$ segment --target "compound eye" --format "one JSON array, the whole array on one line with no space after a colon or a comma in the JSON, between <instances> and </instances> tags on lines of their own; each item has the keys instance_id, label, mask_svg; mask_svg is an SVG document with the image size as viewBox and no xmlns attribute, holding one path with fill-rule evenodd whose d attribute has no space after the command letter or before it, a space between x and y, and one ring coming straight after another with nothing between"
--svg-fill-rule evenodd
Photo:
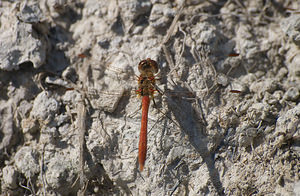
<instances>
[{"instance_id":1,"label":"compound eye","mask_svg":"<svg viewBox=\"0 0 300 196\"><path fill-rule=\"evenodd\" d=\"M158 65L156 61L152 60L149 58L147 60L149 63L151 67L153 73L157 73L158 71Z\"/></svg>"},{"instance_id":2,"label":"compound eye","mask_svg":"<svg viewBox=\"0 0 300 196\"><path fill-rule=\"evenodd\" d=\"M151 72L154 74L158 72L158 65L156 61L152 60L149 58L145 59L147 60L143 60L139 63L138 68L140 72L140 73L144 73Z\"/></svg>"},{"instance_id":3,"label":"compound eye","mask_svg":"<svg viewBox=\"0 0 300 196\"><path fill-rule=\"evenodd\" d=\"M143 60L139 63L138 68L139 72L141 73L145 72L147 68L146 69L147 65L147 61L145 60Z\"/></svg>"}]
</instances>

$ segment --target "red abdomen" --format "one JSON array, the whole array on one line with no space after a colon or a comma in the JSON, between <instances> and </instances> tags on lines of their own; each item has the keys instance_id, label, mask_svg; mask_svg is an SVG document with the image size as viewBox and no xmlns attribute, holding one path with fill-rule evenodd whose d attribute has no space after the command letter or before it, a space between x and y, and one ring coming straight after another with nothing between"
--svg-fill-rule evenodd
<instances>
[{"instance_id":1,"label":"red abdomen","mask_svg":"<svg viewBox=\"0 0 300 196\"><path fill-rule=\"evenodd\" d=\"M141 128L139 142L139 153L138 158L140 171L143 171L144 166L146 158L147 150L147 125L148 113L149 105L150 101L149 96L143 96L142 101L142 113Z\"/></svg>"}]
</instances>

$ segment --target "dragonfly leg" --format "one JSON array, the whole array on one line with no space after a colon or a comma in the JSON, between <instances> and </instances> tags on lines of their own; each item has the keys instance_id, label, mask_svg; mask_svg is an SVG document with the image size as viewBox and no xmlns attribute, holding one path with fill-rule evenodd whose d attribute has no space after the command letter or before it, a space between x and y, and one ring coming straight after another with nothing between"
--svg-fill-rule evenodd
<instances>
[{"instance_id":1,"label":"dragonfly leg","mask_svg":"<svg viewBox=\"0 0 300 196\"><path fill-rule=\"evenodd\" d=\"M178 123L176 122L164 112L158 108L155 102L154 97L152 97L153 104L155 109L156 109L170 120L178 127L181 128L180 125L176 124Z\"/></svg>"}]
</instances>

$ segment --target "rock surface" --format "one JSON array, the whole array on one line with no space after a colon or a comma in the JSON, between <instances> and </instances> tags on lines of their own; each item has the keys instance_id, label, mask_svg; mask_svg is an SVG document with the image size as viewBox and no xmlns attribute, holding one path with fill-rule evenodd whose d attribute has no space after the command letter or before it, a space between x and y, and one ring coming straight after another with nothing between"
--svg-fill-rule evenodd
<instances>
[{"instance_id":1,"label":"rock surface","mask_svg":"<svg viewBox=\"0 0 300 196\"><path fill-rule=\"evenodd\" d=\"M264 1L254 0L241 1L125 0L112 1L82 0L47 0L29 1L0 1L0 167L1 195L298 195L300 188L300 63L299 3L295 0ZM140 173L137 158L141 113L139 108L142 100L136 97L137 77L139 73L136 65L145 58L155 59L160 67L157 84L162 93L155 93L156 107L150 106L148 124L148 153L144 171Z\"/></svg>"}]
</instances>

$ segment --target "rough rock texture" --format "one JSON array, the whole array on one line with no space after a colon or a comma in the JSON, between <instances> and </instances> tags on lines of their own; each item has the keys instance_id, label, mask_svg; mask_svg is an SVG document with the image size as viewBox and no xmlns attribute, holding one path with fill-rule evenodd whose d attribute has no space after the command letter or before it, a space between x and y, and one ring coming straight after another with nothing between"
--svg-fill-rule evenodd
<instances>
[{"instance_id":1,"label":"rough rock texture","mask_svg":"<svg viewBox=\"0 0 300 196\"><path fill-rule=\"evenodd\" d=\"M295 0L200 1L194 0L114 0L110 1L86 0L51 0L29 1L0 1L0 168L0 193L4 195L300 195L300 30L299 2ZM160 67L157 84L161 92L155 94L156 107L150 106L148 125L148 151L144 171L140 173L137 160L141 114L140 110L141 100L136 95L138 64L144 58L156 59Z\"/></svg>"}]
</instances>

